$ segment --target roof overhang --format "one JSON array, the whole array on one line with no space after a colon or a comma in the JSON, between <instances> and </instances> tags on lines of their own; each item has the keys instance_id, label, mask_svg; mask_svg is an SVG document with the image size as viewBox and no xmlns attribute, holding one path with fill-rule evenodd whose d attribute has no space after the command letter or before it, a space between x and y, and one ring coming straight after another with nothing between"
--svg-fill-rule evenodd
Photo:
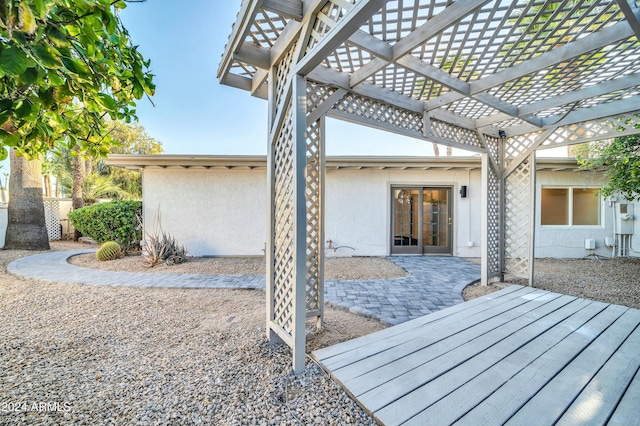
<instances>
[{"instance_id":1,"label":"roof overhang","mask_svg":"<svg viewBox=\"0 0 640 426\"><path fill-rule=\"evenodd\" d=\"M134 155L114 154L109 156L106 165L132 170L141 170L149 168L160 169L199 169L222 170L266 170L266 156L225 156L203 155ZM479 156L469 157L405 157L395 156L327 156L326 161L326 169L331 170L479 170L481 166L481 160ZM574 158L543 158L537 160L537 170L577 170L578 166Z\"/></svg>"}]
</instances>

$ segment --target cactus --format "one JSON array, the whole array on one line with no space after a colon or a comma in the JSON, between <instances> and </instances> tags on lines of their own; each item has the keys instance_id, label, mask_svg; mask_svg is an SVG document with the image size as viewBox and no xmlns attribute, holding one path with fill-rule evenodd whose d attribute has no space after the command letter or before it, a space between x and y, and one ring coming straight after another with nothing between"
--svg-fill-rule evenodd
<instances>
[{"instance_id":1,"label":"cactus","mask_svg":"<svg viewBox=\"0 0 640 426\"><path fill-rule=\"evenodd\" d=\"M109 241L102 244L99 248L96 253L96 258L100 261L114 260L121 256L121 247L117 242L113 241Z\"/></svg>"}]
</instances>

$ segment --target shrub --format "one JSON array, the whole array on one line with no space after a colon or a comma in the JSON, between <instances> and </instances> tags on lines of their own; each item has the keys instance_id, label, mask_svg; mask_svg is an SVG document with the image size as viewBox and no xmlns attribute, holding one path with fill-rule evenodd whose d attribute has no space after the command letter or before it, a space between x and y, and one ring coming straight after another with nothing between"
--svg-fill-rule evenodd
<instances>
[{"instance_id":1,"label":"shrub","mask_svg":"<svg viewBox=\"0 0 640 426\"><path fill-rule=\"evenodd\" d=\"M114 241L118 243L125 252L137 247L142 237L142 229L139 225L138 217L142 214L142 201L126 201L114 201L96 204L78 209L69 213L69 218L74 227L83 234L91 238L101 244L108 241Z\"/></svg>"},{"instance_id":2,"label":"shrub","mask_svg":"<svg viewBox=\"0 0 640 426\"><path fill-rule=\"evenodd\" d=\"M120 245L114 241L108 241L100 246L96 253L96 258L100 261L105 261L114 260L120 257L122 253Z\"/></svg>"}]
</instances>

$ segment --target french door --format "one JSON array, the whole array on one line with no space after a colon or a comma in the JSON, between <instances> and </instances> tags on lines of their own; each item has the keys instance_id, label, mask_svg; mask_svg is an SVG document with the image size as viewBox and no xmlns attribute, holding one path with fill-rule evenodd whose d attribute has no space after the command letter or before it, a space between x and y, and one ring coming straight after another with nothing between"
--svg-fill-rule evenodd
<instances>
[{"instance_id":1,"label":"french door","mask_svg":"<svg viewBox=\"0 0 640 426\"><path fill-rule=\"evenodd\" d=\"M452 254L451 236L452 232L452 208L451 195L452 189L448 187L392 187L392 231L391 254Z\"/></svg>"}]
</instances>

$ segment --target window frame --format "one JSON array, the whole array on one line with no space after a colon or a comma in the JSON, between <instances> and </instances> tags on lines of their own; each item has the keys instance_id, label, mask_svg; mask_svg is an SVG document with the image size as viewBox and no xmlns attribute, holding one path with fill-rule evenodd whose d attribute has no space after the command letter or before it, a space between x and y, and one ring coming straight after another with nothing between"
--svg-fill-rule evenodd
<instances>
[{"instance_id":1,"label":"window frame","mask_svg":"<svg viewBox=\"0 0 640 426\"><path fill-rule=\"evenodd\" d=\"M574 198L574 189L594 189L599 191L602 187L594 185L583 186L585 185L541 185L539 194L540 200L539 204L540 208L538 220L539 225L543 228L588 229L604 228L604 216L603 211L604 205L602 196L599 194L597 195L598 203L598 223L591 225L574 225L573 222ZM566 189L568 192L568 208L567 212L568 220L568 224L561 224L557 225L551 224L542 224L542 210L543 206L542 197L542 193L544 189Z\"/></svg>"}]
</instances>

